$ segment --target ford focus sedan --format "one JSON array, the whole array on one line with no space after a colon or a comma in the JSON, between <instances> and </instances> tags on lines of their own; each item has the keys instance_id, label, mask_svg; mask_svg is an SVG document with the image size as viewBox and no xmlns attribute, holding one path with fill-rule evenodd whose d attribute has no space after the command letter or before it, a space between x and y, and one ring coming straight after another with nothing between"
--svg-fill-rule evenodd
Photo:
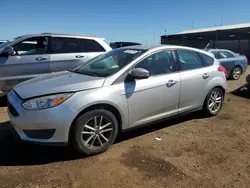
<instances>
[{"instance_id":1,"label":"ford focus sedan","mask_svg":"<svg viewBox=\"0 0 250 188\"><path fill-rule=\"evenodd\" d=\"M216 116L221 109L227 85L226 83L225 70L211 54L202 50L184 47L163 45L157 46L147 46L141 45L116 49L99 56L71 70L47 76L32 79L15 86L8 96L8 111L11 124L21 140L49 144L63 144L71 143L81 154L92 155L103 152L109 148L115 140L118 134L127 129L169 118L178 115L201 110L209 116Z\"/></svg>"}]
</instances>

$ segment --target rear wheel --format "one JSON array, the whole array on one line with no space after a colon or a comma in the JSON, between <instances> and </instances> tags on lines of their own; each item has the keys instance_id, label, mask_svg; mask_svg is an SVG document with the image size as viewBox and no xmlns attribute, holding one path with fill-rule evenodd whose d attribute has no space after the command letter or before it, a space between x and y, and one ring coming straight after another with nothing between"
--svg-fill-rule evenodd
<instances>
[{"instance_id":1,"label":"rear wheel","mask_svg":"<svg viewBox=\"0 0 250 188\"><path fill-rule=\"evenodd\" d=\"M242 73L242 71L240 67L236 66L237 67L234 67L231 73L231 79L236 80L238 80L240 77Z\"/></svg>"},{"instance_id":2,"label":"rear wheel","mask_svg":"<svg viewBox=\"0 0 250 188\"><path fill-rule=\"evenodd\" d=\"M204 104L203 109L206 115L210 116L214 116L218 114L220 111L222 107L224 99L224 95L222 89L220 88L215 88L211 90L207 96L205 101Z\"/></svg>"},{"instance_id":3,"label":"rear wheel","mask_svg":"<svg viewBox=\"0 0 250 188\"><path fill-rule=\"evenodd\" d=\"M117 136L118 130L118 123L116 117L109 111L102 109L96 109L98 110L93 110L88 112L84 114L78 118L75 125L74 124L72 139L73 145L77 151L78 151L82 154L87 155L93 155L98 154L104 152L112 145L115 140Z\"/></svg>"}]
</instances>

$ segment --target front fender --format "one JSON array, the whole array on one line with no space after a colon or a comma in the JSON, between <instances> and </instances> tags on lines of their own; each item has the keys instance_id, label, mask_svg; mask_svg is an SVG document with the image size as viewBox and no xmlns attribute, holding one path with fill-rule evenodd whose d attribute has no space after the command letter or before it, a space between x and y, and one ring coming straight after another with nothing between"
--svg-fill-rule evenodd
<instances>
[{"instance_id":1,"label":"front fender","mask_svg":"<svg viewBox=\"0 0 250 188\"><path fill-rule=\"evenodd\" d=\"M76 93L75 93L70 102L70 108L75 111L75 118L84 110L92 106L97 105L103 104L110 105L116 109L120 114L123 128L127 128L128 126L128 111L127 100L125 96L123 95L119 95L117 90L112 90L112 88L108 90L105 88L100 88L98 89L83 91Z\"/></svg>"}]
</instances>

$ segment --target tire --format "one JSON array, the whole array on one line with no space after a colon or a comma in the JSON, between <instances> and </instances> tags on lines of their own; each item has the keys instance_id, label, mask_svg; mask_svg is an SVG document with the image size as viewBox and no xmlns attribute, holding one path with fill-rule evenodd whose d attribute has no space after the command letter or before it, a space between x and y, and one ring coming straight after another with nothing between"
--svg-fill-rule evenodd
<instances>
[{"instance_id":1,"label":"tire","mask_svg":"<svg viewBox=\"0 0 250 188\"><path fill-rule=\"evenodd\" d=\"M208 94L206 98L204 103L203 108L204 113L208 116L216 116L220 111L223 105L224 98L224 94L222 89L220 88L215 88L211 90ZM215 106L212 105L212 102L218 101L219 97L221 97L220 101L220 105L218 106L217 106L218 104L219 103L215 103L217 107L216 111L214 108L214 112L211 108ZM215 93L217 93L221 96L216 97L217 100L213 99L212 99Z\"/></svg>"},{"instance_id":2,"label":"tire","mask_svg":"<svg viewBox=\"0 0 250 188\"><path fill-rule=\"evenodd\" d=\"M237 66L235 67L234 67L231 73L230 78L233 80L238 80L240 77L242 73L242 71L241 67Z\"/></svg>"},{"instance_id":3,"label":"tire","mask_svg":"<svg viewBox=\"0 0 250 188\"><path fill-rule=\"evenodd\" d=\"M75 149L80 153L87 156L99 154L105 152L114 142L117 136L118 132L118 122L114 114L107 110L103 109L95 109L97 110L92 110L82 115L77 119L72 131L72 143ZM92 139L87 142L90 137L92 137ZM103 125L109 125L104 128L101 128L105 126ZM95 126L93 125L97 125L96 129L94 128ZM96 121L95 120L95 116L96 118L97 116ZM99 124L102 122L101 126ZM105 136L107 140L104 139ZM107 132L102 132L102 131L106 131ZM93 128L94 130L91 129Z\"/></svg>"}]
</instances>

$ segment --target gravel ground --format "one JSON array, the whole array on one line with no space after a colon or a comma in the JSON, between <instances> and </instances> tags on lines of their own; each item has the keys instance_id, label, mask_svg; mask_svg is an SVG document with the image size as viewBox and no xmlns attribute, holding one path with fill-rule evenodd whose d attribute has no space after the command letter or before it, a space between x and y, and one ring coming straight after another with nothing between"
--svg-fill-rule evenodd
<instances>
[{"instance_id":1,"label":"gravel ground","mask_svg":"<svg viewBox=\"0 0 250 188\"><path fill-rule=\"evenodd\" d=\"M49 188L53 187L58 188L78 187L95 188L95 187L116 188L133 187L144 188L148 187L153 188L203 187L248 188L250 184L250 163L249 159L250 153L250 106L249 106L250 94L246 90L242 89L232 92L242 86L245 82L246 72L239 81L228 81L229 90L222 110L216 117L206 118L197 113L164 122L160 124L156 124L125 133L106 153L96 156L84 158L80 158L71 148L57 147L49 147L30 144L22 144L15 142L9 130L8 118L5 107L0 108L0 187L11 188ZM155 140L158 136L162 140Z\"/></svg>"}]
</instances>

